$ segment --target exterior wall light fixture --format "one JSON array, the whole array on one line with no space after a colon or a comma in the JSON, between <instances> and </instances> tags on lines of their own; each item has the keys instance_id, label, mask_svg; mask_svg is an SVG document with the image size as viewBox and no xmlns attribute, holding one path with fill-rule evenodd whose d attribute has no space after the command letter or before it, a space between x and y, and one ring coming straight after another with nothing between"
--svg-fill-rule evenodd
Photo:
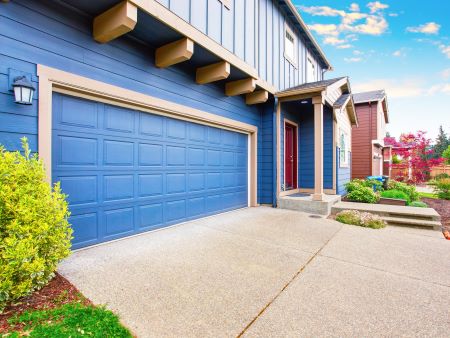
<instances>
[{"instance_id":1,"label":"exterior wall light fixture","mask_svg":"<svg viewBox=\"0 0 450 338\"><path fill-rule=\"evenodd\" d=\"M31 105L33 101L33 97L35 90L35 88L32 83L28 80L26 76L19 76L14 78L12 85L14 93L15 103L26 105Z\"/></svg>"}]
</instances>

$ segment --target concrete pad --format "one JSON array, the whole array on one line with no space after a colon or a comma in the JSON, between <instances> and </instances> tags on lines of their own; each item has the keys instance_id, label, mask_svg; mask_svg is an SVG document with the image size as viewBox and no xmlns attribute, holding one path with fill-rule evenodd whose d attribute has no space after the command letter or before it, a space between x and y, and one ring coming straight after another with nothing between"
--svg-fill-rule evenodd
<instances>
[{"instance_id":1,"label":"concrete pad","mask_svg":"<svg viewBox=\"0 0 450 338\"><path fill-rule=\"evenodd\" d=\"M370 267L443 285L450 286L450 247L448 242L442 237L437 238L425 236L419 236L415 233L411 233L411 229L401 231L401 228L369 229L355 226L345 225L342 229L322 251L322 255L357 264Z\"/></svg>"},{"instance_id":2,"label":"concrete pad","mask_svg":"<svg viewBox=\"0 0 450 338\"><path fill-rule=\"evenodd\" d=\"M171 228L75 252L72 256L61 264L59 272L68 279L96 304L104 304L119 315L125 325L139 337L161 337L236 336L312 256L307 252L277 245L257 239L253 239L203 225L207 223L214 224L232 223L236 213L229 213L202 220L202 227L195 221ZM267 215L263 207L235 212L247 219L243 227L261 226ZM304 218L299 218L298 225L303 222ZM291 227L295 227L295 221L291 221Z\"/></svg>"},{"instance_id":3,"label":"concrete pad","mask_svg":"<svg viewBox=\"0 0 450 338\"><path fill-rule=\"evenodd\" d=\"M309 214L296 211L270 208L271 207L259 207L257 213L259 217L255 218L255 209L249 209L243 210L237 213L231 213L224 217L220 217L214 218L214 221L206 220L199 220L197 224L243 236L247 238L260 240L283 247L315 253L342 227L342 223L326 220L323 218L311 218Z\"/></svg>"},{"instance_id":4,"label":"concrete pad","mask_svg":"<svg viewBox=\"0 0 450 338\"><path fill-rule=\"evenodd\" d=\"M334 259L317 256L305 269L256 321L246 332L245 337L448 337L450 326L450 295L449 288L340 261Z\"/></svg>"}]
</instances>

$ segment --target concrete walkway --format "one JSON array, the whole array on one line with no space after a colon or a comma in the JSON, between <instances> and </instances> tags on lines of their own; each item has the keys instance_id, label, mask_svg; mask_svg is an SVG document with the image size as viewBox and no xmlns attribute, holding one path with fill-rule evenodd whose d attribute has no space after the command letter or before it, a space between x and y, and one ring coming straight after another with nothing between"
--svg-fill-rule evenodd
<instances>
[{"instance_id":1,"label":"concrete walkway","mask_svg":"<svg viewBox=\"0 0 450 338\"><path fill-rule=\"evenodd\" d=\"M299 212L261 207L241 210L209 218L76 252L60 266L60 272L96 304L103 304L120 315L123 322L139 337L235 337L240 335L248 337L350 336L422 336L447 337L450 329L450 245L438 231L389 227L380 231L344 225L330 220L312 218Z\"/></svg>"}]
</instances>

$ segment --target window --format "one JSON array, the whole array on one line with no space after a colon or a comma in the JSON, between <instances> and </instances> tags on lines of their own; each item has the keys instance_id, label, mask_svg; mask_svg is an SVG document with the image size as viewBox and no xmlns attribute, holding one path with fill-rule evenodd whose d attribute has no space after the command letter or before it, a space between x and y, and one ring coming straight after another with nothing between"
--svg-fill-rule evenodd
<instances>
[{"instance_id":1,"label":"window","mask_svg":"<svg viewBox=\"0 0 450 338\"><path fill-rule=\"evenodd\" d=\"M312 82L316 81L316 75L315 66L311 58L309 57L308 56L307 63L307 82Z\"/></svg>"},{"instance_id":2,"label":"window","mask_svg":"<svg viewBox=\"0 0 450 338\"><path fill-rule=\"evenodd\" d=\"M284 42L285 40L284 47L284 55L287 60L295 66L296 64L296 52L295 52L297 44L296 38L292 30L286 25L285 28L285 37Z\"/></svg>"},{"instance_id":3,"label":"window","mask_svg":"<svg viewBox=\"0 0 450 338\"><path fill-rule=\"evenodd\" d=\"M341 130L340 134L339 143L339 157L340 157L339 161L340 167L348 167L349 163L349 146L348 136L345 132Z\"/></svg>"}]
</instances>

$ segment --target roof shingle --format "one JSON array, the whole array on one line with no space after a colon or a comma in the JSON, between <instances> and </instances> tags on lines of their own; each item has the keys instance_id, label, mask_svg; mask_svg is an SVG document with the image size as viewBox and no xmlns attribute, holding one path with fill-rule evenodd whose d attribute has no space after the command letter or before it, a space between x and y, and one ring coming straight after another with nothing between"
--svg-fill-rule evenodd
<instances>
[{"instance_id":1,"label":"roof shingle","mask_svg":"<svg viewBox=\"0 0 450 338\"><path fill-rule=\"evenodd\" d=\"M369 102L379 101L383 99L386 95L384 90L374 90L376 91L371 91L358 93L354 93L353 95L353 99L355 104Z\"/></svg>"}]
</instances>

